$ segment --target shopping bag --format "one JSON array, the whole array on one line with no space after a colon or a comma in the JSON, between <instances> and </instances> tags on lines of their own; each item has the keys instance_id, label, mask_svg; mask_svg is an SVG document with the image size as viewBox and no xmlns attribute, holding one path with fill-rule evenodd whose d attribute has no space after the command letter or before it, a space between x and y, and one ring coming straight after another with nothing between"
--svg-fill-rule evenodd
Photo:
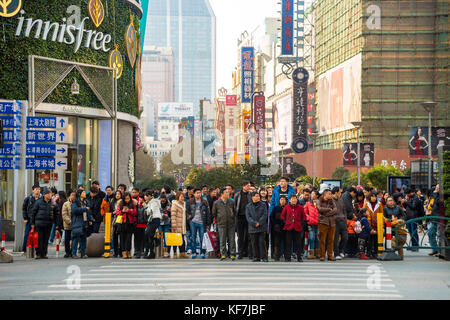
<instances>
[{"instance_id":1,"label":"shopping bag","mask_svg":"<svg viewBox=\"0 0 450 320\"><path fill-rule=\"evenodd\" d=\"M211 252L212 251L214 251L218 250L219 246L219 241L217 237L217 233L212 231L211 232L207 232L207 234L209 238L212 248Z\"/></svg>"},{"instance_id":2,"label":"shopping bag","mask_svg":"<svg viewBox=\"0 0 450 320\"><path fill-rule=\"evenodd\" d=\"M182 244L182 234L180 233L166 233L166 246L181 246Z\"/></svg>"},{"instance_id":3,"label":"shopping bag","mask_svg":"<svg viewBox=\"0 0 450 320\"><path fill-rule=\"evenodd\" d=\"M210 252L215 251L210 239L210 238L206 232L203 237L202 245L202 249L204 249L208 252Z\"/></svg>"},{"instance_id":4,"label":"shopping bag","mask_svg":"<svg viewBox=\"0 0 450 320\"><path fill-rule=\"evenodd\" d=\"M123 216L121 215L117 215L116 218L115 223L118 224L122 224L123 220Z\"/></svg>"}]
</instances>

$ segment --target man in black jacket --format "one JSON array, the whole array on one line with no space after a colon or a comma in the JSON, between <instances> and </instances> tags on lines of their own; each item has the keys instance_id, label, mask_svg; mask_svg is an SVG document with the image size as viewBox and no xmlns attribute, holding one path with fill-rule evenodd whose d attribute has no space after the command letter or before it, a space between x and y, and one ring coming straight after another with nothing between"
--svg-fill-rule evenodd
<instances>
[{"instance_id":1,"label":"man in black jacket","mask_svg":"<svg viewBox=\"0 0 450 320\"><path fill-rule=\"evenodd\" d=\"M105 193L100 193L100 192L99 188L95 185L94 185L90 188L90 192L87 198L88 205L91 209L91 213L93 218L94 218L94 222L92 226L92 233L98 233L103 219L101 215L101 204L104 197L101 196ZM88 234L89 236L89 231Z\"/></svg>"},{"instance_id":2,"label":"man in black jacket","mask_svg":"<svg viewBox=\"0 0 450 320\"><path fill-rule=\"evenodd\" d=\"M36 201L41 197L40 190L40 186L35 184L32 188L32 194L24 199L22 210L25 227L25 231L23 243L22 250L25 254L26 251L29 234L29 233L31 229L31 216L33 207Z\"/></svg>"},{"instance_id":3,"label":"man in black jacket","mask_svg":"<svg viewBox=\"0 0 450 320\"><path fill-rule=\"evenodd\" d=\"M352 220L354 214L356 214L355 209L353 204L353 200L356 198L357 192L356 188L352 187L351 186L342 196L342 200L344 204L344 213L346 216L347 220Z\"/></svg>"},{"instance_id":4,"label":"man in black jacket","mask_svg":"<svg viewBox=\"0 0 450 320\"><path fill-rule=\"evenodd\" d=\"M237 193L234 200L235 204L236 219L236 223L238 238L238 250L239 254L238 259L241 259L248 256L251 260L253 258L251 243L249 241L248 227L248 223L246 217L246 205L252 202L251 197L249 192L251 184L247 181L242 183L242 190Z\"/></svg>"},{"instance_id":5,"label":"man in black jacket","mask_svg":"<svg viewBox=\"0 0 450 320\"><path fill-rule=\"evenodd\" d=\"M44 188L43 193L43 197L36 201L33 207L31 217L31 225L32 231L36 230L38 233L38 246L36 254L36 259L48 259L47 255L48 251L48 243L53 223L55 222L55 218L52 212L52 193L48 188Z\"/></svg>"},{"instance_id":6,"label":"man in black jacket","mask_svg":"<svg viewBox=\"0 0 450 320\"><path fill-rule=\"evenodd\" d=\"M407 189L405 193L407 194L406 200L404 204L406 208L406 221L413 219L418 217L419 206L421 205L420 201L416 195L414 189ZM411 238L411 242L413 247L417 247L419 244L419 240L417 230L417 222L406 223L409 234ZM418 247L411 250L416 252L419 251Z\"/></svg>"}]
</instances>

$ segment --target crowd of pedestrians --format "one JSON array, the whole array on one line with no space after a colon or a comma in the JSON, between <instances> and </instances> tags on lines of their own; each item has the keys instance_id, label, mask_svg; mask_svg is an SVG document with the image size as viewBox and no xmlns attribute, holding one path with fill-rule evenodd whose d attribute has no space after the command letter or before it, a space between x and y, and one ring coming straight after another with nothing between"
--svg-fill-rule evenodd
<instances>
[{"instance_id":1,"label":"crowd of pedestrians","mask_svg":"<svg viewBox=\"0 0 450 320\"><path fill-rule=\"evenodd\" d=\"M64 240L65 258L86 258L86 239L93 233L99 232L106 213L111 213L112 220L111 245L112 256L125 259L136 258L155 259L157 245L162 246L162 257L167 258L180 258L205 259L207 254L203 241L205 233L214 232L218 240L215 255L222 260L248 258L255 262L272 260L289 262L294 259L301 263L304 258L332 261L348 258L375 259L378 254L378 218L383 216L383 223L390 220L394 231L393 246L403 247L409 234L414 251L418 251L419 242L418 227L427 232L432 255L437 255L438 221L432 220L420 226L409 220L426 215L439 216L439 184L432 193L409 189L402 193L390 194L384 191L354 186L344 190L338 187L330 189L324 184L317 189L310 185L290 184L289 179L283 176L276 186L262 186L258 188L251 182L245 181L236 191L233 185L210 188L206 185L199 188L187 187L174 192L167 186L158 190L132 188L130 192L123 183L115 189L108 185L103 192L96 180L87 192L82 185L77 190L61 191L52 188L33 186L31 195L25 198L23 205L23 216L25 224L24 253L30 232L38 232L38 246L36 250L36 259L47 259L48 245L53 243L56 232L60 233ZM172 248L166 245L166 233L177 233L182 235L181 246ZM398 252L402 260L405 254L401 247ZM158 231L162 236L159 240L156 236Z\"/></svg>"}]
</instances>

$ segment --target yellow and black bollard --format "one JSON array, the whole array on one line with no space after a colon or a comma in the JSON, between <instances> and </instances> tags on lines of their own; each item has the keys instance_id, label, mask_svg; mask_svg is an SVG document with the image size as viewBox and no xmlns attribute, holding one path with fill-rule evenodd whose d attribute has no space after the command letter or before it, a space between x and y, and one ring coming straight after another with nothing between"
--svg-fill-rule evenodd
<instances>
[{"instance_id":1,"label":"yellow and black bollard","mask_svg":"<svg viewBox=\"0 0 450 320\"><path fill-rule=\"evenodd\" d=\"M377 213L377 226L378 246L378 256L380 256L384 251L384 240L383 242L384 236L383 232L384 230L384 218L383 213L379 213L381 212Z\"/></svg>"},{"instance_id":2,"label":"yellow and black bollard","mask_svg":"<svg viewBox=\"0 0 450 320\"><path fill-rule=\"evenodd\" d=\"M111 212L107 212L106 214L105 212L105 237L104 252L104 256L105 258L109 258L110 257L111 243L111 218L112 214Z\"/></svg>"}]
</instances>

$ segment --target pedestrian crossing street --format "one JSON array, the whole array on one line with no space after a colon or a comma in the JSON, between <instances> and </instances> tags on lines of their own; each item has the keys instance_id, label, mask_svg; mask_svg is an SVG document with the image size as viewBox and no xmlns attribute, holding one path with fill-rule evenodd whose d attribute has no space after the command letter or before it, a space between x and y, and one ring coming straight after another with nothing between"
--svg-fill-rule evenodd
<instances>
[{"instance_id":1,"label":"pedestrian crossing street","mask_svg":"<svg viewBox=\"0 0 450 320\"><path fill-rule=\"evenodd\" d=\"M49 284L45 289L31 292L32 297L39 299L55 296L63 296L67 299L85 299L91 297L99 299L117 297L124 299L190 299L198 300L219 299L320 299L399 299L403 298L381 263L368 261L348 260L332 262L306 261L302 263L294 262L287 263L283 262L255 263L248 260L231 262L232 261L201 260L108 260L94 267L82 266L79 287L70 289L68 284L73 284L72 276L62 279L60 283Z\"/></svg>"}]
</instances>

